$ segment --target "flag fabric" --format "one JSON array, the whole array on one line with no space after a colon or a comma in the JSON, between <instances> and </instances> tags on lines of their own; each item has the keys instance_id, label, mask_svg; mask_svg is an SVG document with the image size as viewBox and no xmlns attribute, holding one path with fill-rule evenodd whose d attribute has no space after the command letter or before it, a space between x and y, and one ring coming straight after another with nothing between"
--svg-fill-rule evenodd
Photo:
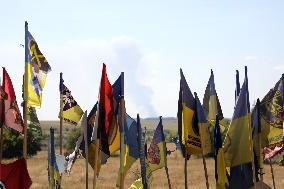
<instances>
[{"instance_id":1,"label":"flag fabric","mask_svg":"<svg viewBox=\"0 0 284 189\"><path fill-rule=\"evenodd\" d=\"M263 148L265 147L264 153L265 159L272 158L284 150L283 143L283 134L284 112L283 108L284 100L283 94L284 78L284 74L282 76L273 89L270 90L260 102L260 113L261 135L261 143Z\"/></svg>"},{"instance_id":2,"label":"flag fabric","mask_svg":"<svg viewBox=\"0 0 284 189\"><path fill-rule=\"evenodd\" d=\"M4 122L5 126L9 127L19 132L22 132L23 130L23 122L21 114L17 104L16 97L12 82L5 68L3 68L3 84L2 86L5 93L4 104L4 113L5 111Z\"/></svg>"},{"instance_id":3,"label":"flag fabric","mask_svg":"<svg viewBox=\"0 0 284 189\"><path fill-rule=\"evenodd\" d=\"M162 117L160 116L159 124L158 125L155 130L153 138L148 150L147 155L147 160L148 160L151 171L153 172L161 168L166 167L167 163L166 152L166 144L163 130Z\"/></svg>"},{"instance_id":4,"label":"flag fabric","mask_svg":"<svg viewBox=\"0 0 284 189\"><path fill-rule=\"evenodd\" d=\"M185 156L185 150L187 150L187 154L200 154L202 153L201 142L198 130L198 124L194 124L193 119L194 121L195 107L195 100L192 94L188 85L181 69L180 70L180 77L181 75L180 83L180 87L178 105L178 131L179 139L181 146L183 156Z\"/></svg>"},{"instance_id":5,"label":"flag fabric","mask_svg":"<svg viewBox=\"0 0 284 189\"><path fill-rule=\"evenodd\" d=\"M50 128L50 138L49 142L48 157L48 174L49 188L52 189L58 189L62 188L60 186L61 181L59 171L56 160L55 150L54 143L54 129L52 128Z\"/></svg>"},{"instance_id":6,"label":"flag fabric","mask_svg":"<svg viewBox=\"0 0 284 189\"><path fill-rule=\"evenodd\" d=\"M32 184L32 182L28 172L27 167L26 160L23 158L22 158L8 164L0 164L0 188L3 189L29 189Z\"/></svg>"},{"instance_id":7,"label":"flag fabric","mask_svg":"<svg viewBox=\"0 0 284 189\"><path fill-rule=\"evenodd\" d=\"M60 83L59 85L60 93L62 96L62 105L63 103L62 110L62 118L64 121L74 125L77 125L81 118L84 112L73 97L70 90L64 85L64 81L62 77L62 72L60 75ZM59 117L61 116L59 112Z\"/></svg>"},{"instance_id":8,"label":"flag fabric","mask_svg":"<svg viewBox=\"0 0 284 189\"><path fill-rule=\"evenodd\" d=\"M211 145L212 143L211 149L212 147L212 152L214 151L214 147L213 143L214 133L215 120L217 113L219 116L219 124L221 129L221 133L224 134L226 133L226 129L223 114L220 103L215 87L214 74L212 70L211 69L211 74L207 85L203 99L203 106L205 114L210 126L209 129L211 140Z\"/></svg>"},{"instance_id":9,"label":"flag fabric","mask_svg":"<svg viewBox=\"0 0 284 189\"><path fill-rule=\"evenodd\" d=\"M203 105L204 111L209 122L215 122L216 114L220 115L219 116L219 119L221 120L224 118L223 115L219 99L215 88L214 75L213 71L211 69L211 74L207 85L203 99ZM214 128L214 124L210 125Z\"/></svg>"},{"instance_id":10,"label":"flag fabric","mask_svg":"<svg viewBox=\"0 0 284 189\"><path fill-rule=\"evenodd\" d=\"M125 150L123 155L122 153L123 162L123 166L120 170L124 177L126 175L128 171L134 163L139 157L139 153L138 138L137 124L135 120L132 118L125 112L124 121L124 128L123 133L124 131L124 136L123 145L125 145ZM122 118L121 113L122 113L119 109L118 116L119 114L118 120L120 128L121 127L123 126L121 116ZM117 186L119 186L120 176L120 174L117 175L119 175L117 181Z\"/></svg>"},{"instance_id":11,"label":"flag fabric","mask_svg":"<svg viewBox=\"0 0 284 189\"><path fill-rule=\"evenodd\" d=\"M217 114L215 120L216 120L215 124L214 133L214 140L213 138L214 144L214 150L215 148L214 154L215 166L215 170L216 188L219 189L224 189L228 188L229 184L226 168L226 166L224 156L224 152L222 147L222 143L221 130L220 128L218 115Z\"/></svg>"},{"instance_id":12,"label":"flag fabric","mask_svg":"<svg viewBox=\"0 0 284 189\"><path fill-rule=\"evenodd\" d=\"M245 66L245 80L243 85L241 89L239 89L239 83L238 70L236 77L236 83L235 98L236 102L234 115L229 128L228 129L224 143L224 155L226 163L226 166L230 167L229 188L235 189L242 188L246 189L252 187L253 185L252 160L253 162L252 142L251 138L252 136L250 118L249 111L250 113L250 107L248 89L247 69ZM236 137L233 140L232 136ZM246 154L243 156L241 155Z\"/></svg>"},{"instance_id":13,"label":"flag fabric","mask_svg":"<svg viewBox=\"0 0 284 189\"><path fill-rule=\"evenodd\" d=\"M232 120L225 138L224 143L224 152L225 156L226 166L232 167L246 163L252 162L253 160L252 153L253 155L252 146L252 137L250 117L250 111L249 96L248 89L247 70L246 70L244 83L241 89L239 97L236 104L235 109Z\"/></svg>"},{"instance_id":14,"label":"flag fabric","mask_svg":"<svg viewBox=\"0 0 284 189\"><path fill-rule=\"evenodd\" d=\"M51 68L43 54L41 52L39 48L37 43L29 31L28 32L26 28L25 39L25 55L26 59L25 61L27 68L27 73L25 73L27 78L27 84L26 82L27 88L27 92L25 93L27 96L25 99L27 100L27 104L28 106L39 107L41 106L42 98L42 92L44 88L46 82L47 74L51 69Z\"/></svg>"},{"instance_id":15,"label":"flag fabric","mask_svg":"<svg viewBox=\"0 0 284 189\"><path fill-rule=\"evenodd\" d=\"M99 95L98 108L97 115L95 123L95 128L96 128L93 133L92 139L93 141L98 140L100 140L100 154L101 159L107 159L110 155L109 145L109 141L112 141L114 136L113 136L111 132L112 130L112 126L114 122L114 118L113 97L113 92L112 87L108 79L106 71L106 66L107 65L103 64L102 75L100 85Z\"/></svg>"},{"instance_id":16,"label":"flag fabric","mask_svg":"<svg viewBox=\"0 0 284 189\"><path fill-rule=\"evenodd\" d=\"M201 140L202 153L205 154L211 153L212 149L211 146L212 146L209 129L209 124L207 120L205 115L204 110L197 95L197 93L194 93L195 97L196 116L196 120L195 124L199 125L197 126L199 131L200 140Z\"/></svg>"},{"instance_id":17,"label":"flag fabric","mask_svg":"<svg viewBox=\"0 0 284 189\"><path fill-rule=\"evenodd\" d=\"M4 100L7 99L7 94L4 90L2 86L0 86L0 128L3 126L5 117L5 111Z\"/></svg>"},{"instance_id":18,"label":"flag fabric","mask_svg":"<svg viewBox=\"0 0 284 189\"><path fill-rule=\"evenodd\" d=\"M142 178L138 178L140 179L135 180L133 184L128 188L130 189L143 189Z\"/></svg>"}]
</instances>

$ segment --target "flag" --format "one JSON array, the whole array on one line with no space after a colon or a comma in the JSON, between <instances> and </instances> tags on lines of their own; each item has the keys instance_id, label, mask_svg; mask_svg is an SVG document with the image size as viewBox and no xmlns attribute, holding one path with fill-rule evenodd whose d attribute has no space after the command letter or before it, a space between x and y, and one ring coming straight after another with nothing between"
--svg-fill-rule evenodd
<instances>
[{"instance_id":1,"label":"flag","mask_svg":"<svg viewBox=\"0 0 284 189\"><path fill-rule=\"evenodd\" d=\"M236 102L234 114L226 135L223 146L224 150L224 154L226 166L231 168L230 169L229 188L235 189L242 188L246 189L252 187L253 185L252 160L253 162L252 141L252 136L250 114L250 108L248 88L247 68L245 66L245 80L241 89L238 89L238 73L237 71L236 82L235 98Z\"/></svg>"},{"instance_id":2,"label":"flag","mask_svg":"<svg viewBox=\"0 0 284 189\"><path fill-rule=\"evenodd\" d=\"M7 99L7 93L4 91L3 86L0 86L0 128L3 126L5 117L4 100Z\"/></svg>"},{"instance_id":3,"label":"flag","mask_svg":"<svg viewBox=\"0 0 284 189\"><path fill-rule=\"evenodd\" d=\"M219 99L215 88L214 75L213 71L211 69L211 74L207 85L203 99L203 105L204 111L209 122L215 122L216 113L217 114L218 114L221 121L224 118L223 115ZM210 126L214 127L214 124Z\"/></svg>"},{"instance_id":4,"label":"flag","mask_svg":"<svg viewBox=\"0 0 284 189\"><path fill-rule=\"evenodd\" d=\"M270 90L260 102L260 113L261 135L261 141L262 147L265 147L264 156L265 154L265 159L273 157L279 153L284 150L283 143L283 132L284 112L283 108L284 100L283 94L284 78L284 74L276 84L274 88Z\"/></svg>"},{"instance_id":5,"label":"flag","mask_svg":"<svg viewBox=\"0 0 284 189\"><path fill-rule=\"evenodd\" d=\"M8 164L0 164L0 188L3 189L29 189L32 184L32 182L28 172L27 167L26 160L23 158L22 158Z\"/></svg>"},{"instance_id":6,"label":"flag","mask_svg":"<svg viewBox=\"0 0 284 189\"><path fill-rule=\"evenodd\" d=\"M124 137L123 144L125 147L124 154L122 154L122 158L123 164L121 168L120 167L120 172L125 176L131 167L134 163L139 157L139 153L138 138L137 124L135 120L132 118L125 112L124 120L124 124L123 126L121 117L122 118L121 112L119 109L118 115L119 115L118 119L119 125L120 127L124 126ZM119 175L117 181L117 186L119 186L120 177L120 173L117 175Z\"/></svg>"},{"instance_id":7,"label":"flag","mask_svg":"<svg viewBox=\"0 0 284 189\"><path fill-rule=\"evenodd\" d=\"M112 141L111 135L110 131L112 131L112 124L114 123L114 119L113 98L113 92L112 87L108 79L106 71L106 66L104 63L103 66L101 80L99 93L98 110L97 115L95 123L95 127L96 129L93 134L93 141L98 140L100 140L100 147L101 159L107 159L110 155L109 145L109 141Z\"/></svg>"},{"instance_id":8,"label":"flag","mask_svg":"<svg viewBox=\"0 0 284 189\"><path fill-rule=\"evenodd\" d=\"M17 104L16 97L12 82L5 68L3 68L3 84L2 86L5 93L4 105L5 115L4 119L4 123L6 126L11 128L19 132L22 132L23 130L23 123L21 114Z\"/></svg>"},{"instance_id":9,"label":"flag","mask_svg":"<svg viewBox=\"0 0 284 189\"><path fill-rule=\"evenodd\" d=\"M198 129L198 125L193 123L195 111L195 100L192 94L188 85L181 69L180 70L180 77L181 75L180 83L180 87L178 105L178 133L182 151L183 152L183 156L185 156L185 149L187 150L187 154L198 154L202 153L201 142Z\"/></svg>"},{"instance_id":10,"label":"flag","mask_svg":"<svg viewBox=\"0 0 284 189\"><path fill-rule=\"evenodd\" d=\"M210 125L209 130L211 138L211 142L212 146L211 147L213 152L214 148L213 141L214 136L214 132L215 120L217 114L219 115L220 121L219 119L219 123L221 130L221 132L222 134L226 132L226 129L223 115L219 99L215 88L214 75L213 71L211 69L211 74L207 85L203 99L203 106L206 117Z\"/></svg>"},{"instance_id":11,"label":"flag","mask_svg":"<svg viewBox=\"0 0 284 189\"><path fill-rule=\"evenodd\" d=\"M204 110L197 95L197 93L194 93L195 97L196 115L195 114L197 122L198 123L194 123L198 125L199 135L201 142L202 152L203 154L207 154L211 152L212 151L211 146L211 140L209 130L209 124L207 120L205 115Z\"/></svg>"},{"instance_id":12,"label":"flag","mask_svg":"<svg viewBox=\"0 0 284 189\"><path fill-rule=\"evenodd\" d=\"M252 148L252 137L250 117L250 109L249 98L248 87L247 72L247 68L245 74L245 79L241 89L239 97L236 104L232 120L225 138L224 143L224 152L225 156L226 166L232 167L246 163L252 162L253 160L252 153L253 155Z\"/></svg>"},{"instance_id":13,"label":"flag","mask_svg":"<svg viewBox=\"0 0 284 189\"><path fill-rule=\"evenodd\" d=\"M61 183L59 171L56 161L55 149L54 144L54 129L52 128L50 128L50 138L49 142L48 157L48 172L49 188L52 189L60 189L60 183Z\"/></svg>"},{"instance_id":14,"label":"flag","mask_svg":"<svg viewBox=\"0 0 284 189\"><path fill-rule=\"evenodd\" d=\"M135 180L133 184L128 188L130 189L143 189L142 178L138 178L140 179Z\"/></svg>"},{"instance_id":15,"label":"flag","mask_svg":"<svg viewBox=\"0 0 284 189\"><path fill-rule=\"evenodd\" d=\"M152 172L161 168L166 167L167 163L166 152L166 144L164 135L163 130L162 118L160 115L160 120L158 125L154 133L154 135L151 143L147 153L147 159L149 163L150 168Z\"/></svg>"},{"instance_id":16,"label":"flag","mask_svg":"<svg viewBox=\"0 0 284 189\"><path fill-rule=\"evenodd\" d=\"M60 93L62 96L62 118L64 121L74 125L77 125L81 118L84 112L83 111L76 101L73 97L70 90L64 85L64 81L62 77L62 72L60 75L60 86L59 84ZM59 118L61 116L60 112L59 114Z\"/></svg>"},{"instance_id":17,"label":"flag","mask_svg":"<svg viewBox=\"0 0 284 189\"><path fill-rule=\"evenodd\" d=\"M216 120L215 124L214 133L214 140L213 138L214 144L214 150L215 148L214 154L215 166L215 170L216 188L219 189L224 189L228 188L229 184L227 174L224 156L224 152L222 146L222 141L220 128L218 115L217 114L215 120Z\"/></svg>"},{"instance_id":18,"label":"flag","mask_svg":"<svg viewBox=\"0 0 284 189\"><path fill-rule=\"evenodd\" d=\"M39 107L41 106L42 98L42 92L44 88L46 82L47 74L51 69L51 68L43 54L41 52L37 44L37 43L29 31L26 28L25 39L25 62L27 67L26 71L27 83L26 82L27 88L26 96L27 104L28 106Z\"/></svg>"}]
</instances>

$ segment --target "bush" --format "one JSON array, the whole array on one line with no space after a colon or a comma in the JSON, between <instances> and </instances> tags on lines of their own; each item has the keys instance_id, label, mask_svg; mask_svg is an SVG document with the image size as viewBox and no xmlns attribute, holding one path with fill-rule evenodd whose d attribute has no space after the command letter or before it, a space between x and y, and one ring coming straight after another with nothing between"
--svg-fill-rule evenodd
<instances>
[{"instance_id":1,"label":"bush","mask_svg":"<svg viewBox=\"0 0 284 189\"><path fill-rule=\"evenodd\" d=\"M73 152L74 148L75 150L76 143L81 133L81 132L80 128L76 128L72 129L67 135L67 138L64 143L64 148L66 149L66 153L70 153Z\"/></svg>"},{"instance_id":2,"label":"bush","mask_svg":"<svg viewBox=\"0 0 284 189\"><path fill-rule=\"evenodd\" d=\"M28 114L28 120L27 141L27 145L28 143L27 150L28 156L32 156L37 154L37 152L41 150L42 131L38 120L36 114L35 109L31 108L30 107ZM12 129L5 127L3 129L3 158L18 158L23 156L23 135L17 132Z\"/></svg>"}]
</instances>

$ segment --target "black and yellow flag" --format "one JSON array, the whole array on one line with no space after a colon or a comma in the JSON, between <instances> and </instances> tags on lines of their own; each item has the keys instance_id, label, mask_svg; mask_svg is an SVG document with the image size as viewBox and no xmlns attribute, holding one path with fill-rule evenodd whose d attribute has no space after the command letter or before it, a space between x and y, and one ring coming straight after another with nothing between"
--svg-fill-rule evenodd
<instances>
[{"instance_id":1,"label":"black and yellow flag","mask_svg":"<svg viewBox=\"0 0 284 189\"><path fill-rule=\"evenodd\" d=\"M198 128L198 124L194 124L195 104L195 98L194 98L188 85L181 69L180 70L180 87L178 105L178 129L179 139L181 146L182 151L184 156L185 156L185 150L187 150L187 154L201 154L202 152L201 142Z\"/></svg>"},{"instance_id":2,"label":"black and yellow flag","mask_svg":"<svg viewBox=\"0 0 284 189\"><path fill-rule=\"evenodd\" d=\"M71 91L64 85L64 81L62 78L62 74L60 74L60 87L59 85L60 92L62 96L63 109L62 110L62 117L64 121L69 123L72 124L77 125L81 118L84 112L83 111L79 105L77 103L71 94Z\"/></svg>"}]
</instances>

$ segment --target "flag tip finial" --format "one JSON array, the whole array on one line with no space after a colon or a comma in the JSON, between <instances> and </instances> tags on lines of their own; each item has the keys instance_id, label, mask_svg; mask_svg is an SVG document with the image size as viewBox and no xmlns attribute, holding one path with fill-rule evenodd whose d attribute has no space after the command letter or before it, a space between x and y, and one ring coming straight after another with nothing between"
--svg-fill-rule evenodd
<instances>
[{"instance_id":1,"label":"flag tip finial","mask_svg":"<svg viewBox=\"0 0 284 189\"><path fill-rule=\"evenodd\" d=\"M211 73L213 76L213 70L211 68Z\"/></svg>"}]
</instances>

